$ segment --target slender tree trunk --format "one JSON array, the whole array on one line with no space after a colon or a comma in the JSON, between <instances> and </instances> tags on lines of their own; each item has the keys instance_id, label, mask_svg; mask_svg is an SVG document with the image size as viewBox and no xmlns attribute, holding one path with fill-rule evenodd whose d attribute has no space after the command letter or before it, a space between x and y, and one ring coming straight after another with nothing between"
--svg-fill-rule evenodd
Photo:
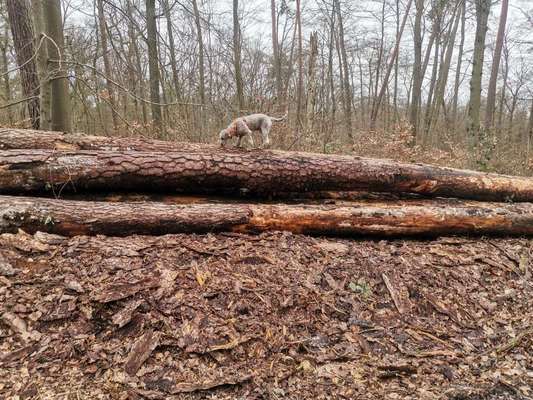
<instances>
[{"instance_id":1,"label":"slender tree trunk","mask_svg":"<svg viewBox=\"0 0 533 400\"><path fill-rule=\"evenodd\" d=\"M352 99L353 97L350 82L350 72L349 70L344 31L343 20L339 0L334 0L333 8L335 6L338 23L339 33L339 42L342 58L342 62L343 78L342 82L343 92L343 101L346 127L349 138L353 141L352 114Z\"/></svg>"},{"instance_id":2,"label":"slender tree trunk","mask_svg":"<svg viewBox=\"0 0 533 400\"><path fill-rule=\"evenodd\" d=\"M439 67L439 59L441 44L441 37L440 20L442 17L443 8L438 8L436 14L433 29L435 40L432 71L430 81L427 98L425 105L425 110L423 122L424 130L423 129L422 141L423 145L428 145L429 141L428 122L430 119L431 107L434 96L435 88L437 83L437 79Z\"/></svg>"},{"instance_id":3,"label":"slender tree trunk","mask_svg":"<svg viewBox=\"0 0 533 400\"><path fill-rule=\"evenodd\" d=\"M409 13L413 0L409 0L406 7L405 15L404 15L399 34L396 40L395 46L390 58L386 73L383 80L381 89L376 100L375 105L371 113L370 129L375 130L377 119L379 112L380 107L386 90L388 86L388 81L394 65L395 60L398 55L399 47L401 39Z\"/></svg>"},{"instance_id":4,"label":"slender tree trunk","mask_svg":"<svg viewBox=\"0 0 533 400\"><path fill-rule=\"evenodd\" d=\"M336 112L337 103L335 90L334 67L333 61L334 59L335 26L335 9L336 8L332 7L331 16L329 41L328 56L328 77L330 92L331 109L330 122L329 127L327 132L333 132L334 128ZM324 143L324 151L326 151L326 146L329 141L331 137L331 133L326 136Z\"/></svg>"},{"instance_id":5,"label":"slender tree trunk","mask_svg":"<svg viewBox=\"0 0 533 400\"><path fill-rule=\"evenodd\" d=\"M414 55L413 78L413 83L410 116L410 120L413 135L418 138L419 118L419 113L421 97L422 79L423 81L422 70L422 30L421 25L424 9L424 0L415 0L416 12L414 26Z\"/></svg>"},{"instance_id":6,"label":"slender tree trunk","mask_svg":"<svg viewBox=\"0 0 533 400\"><path fill-rule=\"evenodd\" d=\"M237 91L237 97L239 112L244 109L244 99L243 86L241 56L241 35L238 11L239 4L239 0L233 0L233 44L235 79Z\"/></svg>"},{"instance_id":7,"label":"slender tree trunk","mask_svg":"<svg viewBox=\"0 0 533 400\"><path fill-rule=\"evenodd\" d=\"M394 89L393 96L394 116L394 120L397 121L398 119L398 92L399 58L399 54L396 58L394 70ZM400 24L400 1L396 0L395 5L395 12L396 20L395 18L396 26L396 36L399 36Z\"/></svg>"},{"instance_id":8,"label":"slender tree trunk","mask_svg":"<svg viewBox=\"0 0 533 400\"><path fill-rule=\"evenodd\" d=\"M306 129L311 131L314 127L314 119L316 102L317 90L316 65L318 54L318 36L316 32L311 34L310 41L310 51L308 63L307 84L306 107Z\"/></svg>"},{"instance_id":9,"label":"slender tree trunk","mask_svg":"<svg viewBox=\"0 0 533 400\"><path fill-rule=\"evenodd\" d=\"M20 73L23 96L27 99L27 104L28 114L31 120L32 127L38 130L40 121L40 84L34 57L35 51L33 26L30 11L30 6L27 0L6 0L8 14L13 40L17 63L19 67Z\"/></svg>"},{"instance_id":10,"label":"slender tree trunk","mask_svg":"<svg viewBox=\"0 0 533 400\"><path fill-rule=\"evenodd\" d=\"M504 108L506 100L506 93L508 84L509 68L509 58L510 54L506 44L504 44L503 55L504 55L503 72L503 80L501 90L499 109L498 122L498 134L500 137L502 133L504 114Z\"/></svg>"},{"instance_id":11,"label":"slender tree trunk","mask_svg":"<svg viewBox=\"0 0 533 400\"><path fill-rule=\"evenodd\" d=\"M281 56L279 46L278 29L278 25L276 8L276 4L275 0L271 0L271 11L272 33L273 56L274 66L274 71L276 83L276 95L277 103L280 104L283 96L282 69L281 71Z\"/></svg>"},{"instance_id":12,"label":"slender tree trunk","mask_svg":"<svg viewBox=\"0 0 533 400\"><path fill-rule=\"evenodd\" d=\"M528 158L529 158L531 143L533 139L533 100L531 100L531 104L529 116L527 133L528 137L528 147L527 152Z\"/></svg>"},{"instance_id":13,"label":"slender tree trunk","mask_svg":"<svg viewBox=\"0 0 533 400\"><path fill-rule=\"evenodd\" d=\"M1 54L2 58L2 71L4 94L5 103L8 104L11 102L11 87L9 74L8 72L9 68L8 59L8 27L6 23L4 34L4 41L0 45ZM11 107L6 108L9 125L12 125L14 121L13 120L13 115Z\"/></svg>"},{"instance_id":14,"label":"slender tree trunk","mask_svg":"<svg viewBox=\"0 0 533 400\"><path fill-rule=\"evenodd\" d=\"M51 89L49 77L48 58L47 42L44 38L45 31L43 1L41 0L32 0L32 9L33 19L36 41L36 46L40 46L38 50L37 61L38 72L40 84L40 129L49 131L51 122Z\"/></svg>"},{"instance_id":15,"label":"slender tree trunk","mask_svg":"<svg viewBox=\"0 0 533 400\"><path fill-rule=\"evenodd\" d=\"M436 33L434 29L432 29L431 32L426 50L424 54L424 60L423 62L421 74L423 78L426 74L427 69L429 64L429 61L432 55L433 47L433 46L435 42Z\"/></svg>"},{"instance_id":16,"label":"slender tree trunk","mask_svg":"<svg viewBox=\"0 0 533 400\"><path fill-rule=\"evenodd\" d=\"M380 80L383 61L384 48L385 40L385 17L386 1L384 0L382 1L381 16L381 29L379 41L379 47L377 60L376 64L375 75L375 81L373 97L372 102L372 110L374 109L379 90L379 86Z\"/></svg>"},{"instance_id":17,"label":"slender tree trunk","mask_svg":"<svg viewBox=\"0 0 533 400\"><path fill-rule=\"evenodd\" d=\"M462 1L461 18L461 36L458 53L455 80L454 89L454 93L452 109L453 121L453 126L456 127L457 125L457 120L458 116L457 111L458 107L459 89L461 80L461 76L462 62L464 51L465 34L466 26L466 1Z\"/></svg>"},{"instance_id":18,"label":"slender tree trunk","mask_svg":"<svg viewBox=\"0 0 533 400\"><path fill-rule=\"evenodd\" d=\"M135 26L133 18L133 7L130 0L127 0L127 4L128 24L128 34L131 47L133 51L135 62L135 67L137 74L137 78L139 82L137 96L140 98L144 98L146 94L145 82L141 62ZM142 119L145 126L148 122L148 117L147 104L143 101L141 101Z\"/></svg>"},{"instance_id":19,"label":"slender tree trunk","mask_svg":"<svg viewBox=\"0 0 533 400\"><path fill-rule=\"evenodd\" d=\"M197 34L198 46L199 50L198 51L199 77L200 75L199 90L200 100L201 104L206 104L205 83L204 51L203 34L199 10L197 0L192 0L194 14Z\"/></svg>"},{"instance_id":20,"label":"slender tree trunk","mask_svg":"<svg viewBox=\"0 0 533 400\"><path fill-rule=\"evenodd\" d=\"M102 55L104 63L104 67L106 82L106 89L108 96L109 105L111 109L113 128L115 132L118 130L117 109L115 98L115 92L112 81L113 78L112 73L111 62L109 56L107 30L107 26L105 18L103 0L97 0L98 22L100 34L100 39L102 50Z\"/></svg>"},{"instance_id":21,"label":"slender tree trunk","mask_svg":"<svg viewBox=\"0 0 533 400\"><path fill-rule=\"evenodd\" d=\"M476 12L476 32L473 58L472 75L470 83L470 97L468 109L468 122L469 146L472 151L479 142L480 138L480 115L482 80L483 66L486 34L488 27L488 19L490 11L491 0L475 0Z\"/></svg>"},{"instance_id":22,"label":"slender tree trunk","mask_svg":"<svg viewBox=\"0 0 533 400\"><path fill-rule=\"evenodd\" d=\"M157 42L157 28L155 6L155 0L146 0L147 39L149 63L150 87L150 96L151 102L152 120L155 129L159 136L163 135L161 103L160 96L160 77Z\"/></svg>"},{"instance_id":23,"label":"slender tree trunk","mask_svg":"<svg viewBox=\"0 0 533 400\"><path fill-rule=\"evenodd\" d=\"M174 35L174 30L172 22L171 10L168 0L164 0L163 5L167 28L168 41L172 74L172 78L174 93L176 99L181 99L181 91L178 72L176 56L175 48ZM199 68L202 68L201 64Z\"/></svg>"},{"instance_id":24,"label":"slender tree trunk","mask_svg":"<svg viewBox=\"0 0 533 400\"><path fill-rule=\"evenodd\" d=\"M444 54L444 58L440 68L432 109L428 123L428 129L432 136L433 144L438 144L438 131L433 129L435 126L439 118L440 108L445 109L445 94L453 53L455 46L455 40L457 33L459 22L461 18L460 11L457 4L457 7L452 16L453 25L449 29L443 52Z\"/></svg>"},{"instance_id":25,"label":"slender tree trunk","mask_svg":"<svg viewBox=\"0 0 533 400\"><path fill-rule=\"evenodd\" d=\"M71 116L70 97L68 83L67 72L62 62L65 58L64 47L63 22L62 17L60 0L43 0L43 5L45 13L45 17L47 34L55 43L48 42L49 67L52 71L51 76L51 116L51 129L59 131L71 132Z\"/></svg>"},{"instance_id":26,"label":"slender tree trunk","mask_svg":"<svg viewBox=\"0 0 533 400\"><path fill-rule=\"evenodd\" d=\"M303 39L302 37L301 14L301 0L296 0L296 21L298 32L298 73L297 96L297 123L298 125L297 130L299 131L302 125L302 118L301 111L302 113L303 93L303 47L302 43ZM300 136L298 133L298 141Z\"/></svg>"},{"instance_id":27,"label":"slender tree trunk","mask_svg":"<svg viewBox=\"0 0 533 400\"><path fill-rule=\"evenodd\" d=\"M500 18L495 48L494 50L492 66L487 95L487 100L485 120L485 127L488 129L492 128L494 121L494 114L496 99L496 87L500 63L504 39L505 33L508 10L508 0L502 0Z\"/></svg>"},{"instance_id":28,"label":"slender tree trunk","mask_svg":"<svg viewBox=\"0 0 533 400\"><path fill-rule=\"evenodd\" d=\"M360 109L360 115L361 115L359 128L364 128L364 123L366 119L366 112L364 87L365 83L364 75L363 70L363 62L361 57L361 53L359 50L357 53L358 60L359 82Z\"/></svg>"}]
</instances>

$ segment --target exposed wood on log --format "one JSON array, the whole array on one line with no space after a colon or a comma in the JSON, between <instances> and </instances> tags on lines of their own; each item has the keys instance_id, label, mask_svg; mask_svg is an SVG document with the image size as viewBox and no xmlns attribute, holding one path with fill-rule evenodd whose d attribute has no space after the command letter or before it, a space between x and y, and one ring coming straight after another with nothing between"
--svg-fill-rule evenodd
<instances>
[{"instance_id":1,"label":"exposed wood on log","mask_svg":"<svg viewBox=\"0 0 533 400\"><path fill-rule=\"evenodd\" d=\"M371 203L366 202L354 203L350 206L304 205L224 204L169 205L157 203L106 203L0 196L0 232L14 232L21 229L31 233L40 231L68 236L101 234L119 236L135 234L149 234L221 232L253 233L276 230L315 235L365 235L388 236L416 235L429 236L456 234L491 235L533 235L533 204L484 203L446 200L418 200Z\"/></svg>"},{"instance_id":2,"label":"exposed wood on log","mask_svg":"<svg viewBox=\"0 0 533 400\"><path fill-rule=\"evenodd\" d=\"M424 195L498 201L533 201L533 179L459 170L432 166L356 157L268 151L250 151L214 152L209 150L190 152L126 152L96 151L58 152L51 150L0 150L0 194L51 192L60 193L68 191L134 190L156 191L170 193L197 193L236 194L243 193L260 196L270 196L279 193L295 192L346 191L362 190L380 192L414 193Z\"/></svg>"}]
</instances>

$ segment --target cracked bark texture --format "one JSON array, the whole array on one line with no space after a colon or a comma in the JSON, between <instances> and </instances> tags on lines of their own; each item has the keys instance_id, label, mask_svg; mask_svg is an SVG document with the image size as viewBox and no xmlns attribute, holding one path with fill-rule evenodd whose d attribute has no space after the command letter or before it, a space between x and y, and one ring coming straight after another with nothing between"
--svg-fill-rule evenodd
<instances>
[{"instance_id":1,"label":"cracked bark texture","mask_svg":"<svg viewBox=\"0 0 533 400\"><path fill-rule=\"evenodd\" d=\"M246 195L260 197L275 197L277 193L333 191L363 191L402 193L413 193L422 195L494 201L533 201L533 179L484 173L418 164L411 164L392 161L345 156L271 151L212 151L208 149L191 152L180 151L166 152L66 151L42 150L0 150L0 194L43 193L58 195L62 193L110 190L121 191L138 191L195 194Z\"/></svg>"},{"instance_id":2,"label":"cracked bark texture","mask_svg":"<svg viewBox=\"0 0 533 400\"><path fill-rule=\"evenodd\" d=\"M486 203L451 200L416 200L389 202L357 202L341 205L301 205L229 204L206 204L172 205L157 203L111 203L0 196L0 232L16 232L19 228L31 233L40 231L68 236L104 234L110 236L126 236L134 234L160 235L174 233L198 233L226 231L244 233L256 233L268 231L286 231L311 235L348 236L366 235L387 237L416 236L430 237L453 234L488 235L533 235L533 204Z\"/></svg>"}]
</instances>

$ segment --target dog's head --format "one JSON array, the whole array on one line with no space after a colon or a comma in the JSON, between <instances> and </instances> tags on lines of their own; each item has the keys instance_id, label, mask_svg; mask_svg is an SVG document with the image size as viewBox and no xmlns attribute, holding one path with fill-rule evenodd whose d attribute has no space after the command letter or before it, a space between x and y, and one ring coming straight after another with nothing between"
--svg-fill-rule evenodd
<instances>
[{"instance_id":1,"label":"dog's head","mask_svg":"<svg viewBox=\"0 0 533 400\"><path fill-rule=\"evenodd\" d=\"M229 138L229 134L227 130L228 129L222 129L219 134L219 140L220 146L224 146Z\"/></svg>"}]
</instances>

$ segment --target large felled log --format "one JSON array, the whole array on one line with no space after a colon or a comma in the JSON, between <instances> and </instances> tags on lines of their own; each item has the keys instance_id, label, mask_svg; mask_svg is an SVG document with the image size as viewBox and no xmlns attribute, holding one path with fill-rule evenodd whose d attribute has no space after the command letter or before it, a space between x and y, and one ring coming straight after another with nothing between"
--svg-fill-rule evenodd
<instances>
[{"instance_id":1,"label":"large felled log","mask_svg":"<svg viewBox=\"0 0 533 400\"><path fill-rule=\"evenodd\" d=\"M12 232L22 229L31 233L42 231L69 236L100 234L122 236L137 234L197 233L226 231L235 232L259 232L279 230L316 235L357 235L402 236L418 235L431 236L455 234L490 235L533 235L533 204L480 203L449 200L414 200L372 203L368 202L354 203L350 206L235 204L206 204L172 205L157 203L111 203L0 196L0 232Z\"/></svg>"},{"instance_id":2,"label":"large felled log","mask_svg":"<svg viewBox=\"0 0 533 400\"><path fill-rule=\"evenodd\" d=\"M175 150L192 151L209 148L215 150L217 146L211 145L188 143L181 143L149 139L138 137L113 137L95 136L78 133L67 133L51 131L43 131L24 129L0 128L0 150L19 149L46 149L63 151L68 150L72 151L81 150L132 151L171 151Z\"/></svg>"},{"instance_id":3,"label":"large felled log","mask_svg":"<svg viewBox=\"0 0 533 400\"><path fill-rule=\"evenodd\" d=\"M7 194L26 192L48 192L117 190L154 191L170 193L200 193L268 195L291 192L346 191L360 190L404 193L494 201L533 201L533 179L468 171L424 165L355 157L272 151L212 151L208 149L191 152L180 151L166 152L64 151L42 150L0 150L0 193Z\"/></svg>"}]
</instances>

